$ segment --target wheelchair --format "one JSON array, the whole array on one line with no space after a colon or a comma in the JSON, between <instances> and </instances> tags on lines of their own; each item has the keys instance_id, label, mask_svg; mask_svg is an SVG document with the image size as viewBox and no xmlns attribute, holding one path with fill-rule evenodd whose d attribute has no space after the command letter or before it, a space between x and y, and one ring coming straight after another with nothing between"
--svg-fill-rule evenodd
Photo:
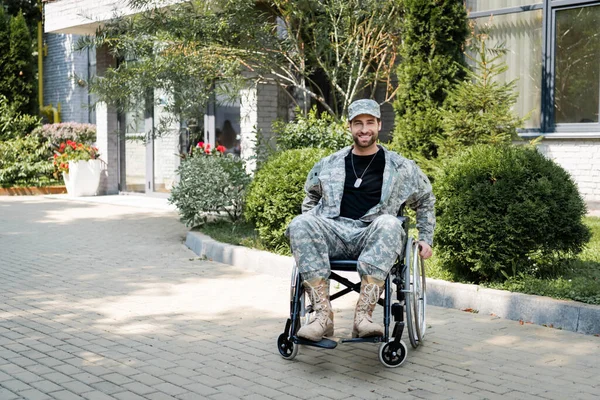
<instances>
[{"instance_id":1,"label":"wheelchair","mask_svg":"<svg viewBox=\"0 0 600 400\"><path fill-rule=\"evenodd\" d=\"M409 218L403 215L403 205L398 216L405 232L404 255L397 259L385 281L384 296L378 300L378 304L383 307L383 322L384 332L383 336L359 338L325 338L317 342L304 339L296 335L302 323L309 323L312 305L306 306L306 298L300 273L294 264L291 282L290 318L287 319L283 333L278 337L277 344L279 353L284 359L293 360L298 353L300 345L329 349L334 349L339 343L355 343L359 342L379 343L379 360L386 367L392 368L401 366L407 357L407 347L402 338L406 322L408 339L412 347L416 349L423 341L426 330L426 282L424 261L419 255L419 242L408 235ZM360 293L360 281L356 283L338 274L343 271L357 271L357 260L330 260L331 272L330 279L340 283L345 288L330 296L330 302L353 291Z\"/></svg>"}]
</instances>

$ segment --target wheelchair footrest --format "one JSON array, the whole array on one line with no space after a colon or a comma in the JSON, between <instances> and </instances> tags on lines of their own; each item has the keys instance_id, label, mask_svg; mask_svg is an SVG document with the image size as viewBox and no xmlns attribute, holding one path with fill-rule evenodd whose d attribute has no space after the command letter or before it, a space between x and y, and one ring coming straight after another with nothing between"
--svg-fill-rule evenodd
<instances>
[{"instance_id":1,"label":"wheelchair footrest","mask_svg":"<svg viewBox=\"0 0 600 400\"><path fill-rule=\"evenodd\" d=\"M337 341L332 340L325 338L317 342L301 338L294 336L293 341L293 342L297 344L311 346L328 349L333 349L337 347L338 343Z\"/></svg>"},{"instance_id":2,"label":"wheelchair footrest","mask_svg":"<svg viewBox=\"0 0 600 400\"><path fill-rule=\"evenodd\" d=\"M372 343L379 343L383 341L383 337L377 336L372 336L374 337L356 338L351 338L341 339L341 342L344 343L363 342Z\"/></svg>"}]
</instances>

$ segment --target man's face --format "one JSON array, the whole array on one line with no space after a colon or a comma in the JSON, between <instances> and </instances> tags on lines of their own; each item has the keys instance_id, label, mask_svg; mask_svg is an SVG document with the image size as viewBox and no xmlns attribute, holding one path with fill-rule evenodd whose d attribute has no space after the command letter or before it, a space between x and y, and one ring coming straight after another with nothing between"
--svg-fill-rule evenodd
<instances>
[{"instance_id":1,"label":"man's face","mask_svg":"<svg viewBox=\"0 0 600 400\"><path fill-rule=\"evenodd\" d=\"M376 142L378 138L378 133L381 129L381 121L379 121L373 116L366 114L360 114L351 121L349 123L350 130L354 141L357 147L365 149L376 145Z\"/></svg>"}]
</instances>

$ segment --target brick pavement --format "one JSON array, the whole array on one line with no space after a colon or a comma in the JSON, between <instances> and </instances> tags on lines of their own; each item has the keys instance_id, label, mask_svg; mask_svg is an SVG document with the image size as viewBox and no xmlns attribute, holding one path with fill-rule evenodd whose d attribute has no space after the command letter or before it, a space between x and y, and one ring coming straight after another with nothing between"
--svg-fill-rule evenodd
<instances>
[{"instance_id":1,"label":"brick pavement","mask_svg":"<svg viewBox=\"0 0 600 400\"><path fill-rule=\"evenodd\" d=\"M510 321L490 316L428 306L429 329L425 345L417 351L410 349L407 361L398 369L384 368L377 359L377 344L343 345L332 351L301 348L294 362L281 359L274 344L287 316L289 282L278 274L265 275L197 258L183 243L186 231L173 213L102 204L90 204L37 197L0 197L0 400L25 399L149 400L170 399L380 399L591 399L600 397L600 338ZM347 296L335 305L337 330L344 335L350 332L353 298Z\"/></svg>"}]
</instances>

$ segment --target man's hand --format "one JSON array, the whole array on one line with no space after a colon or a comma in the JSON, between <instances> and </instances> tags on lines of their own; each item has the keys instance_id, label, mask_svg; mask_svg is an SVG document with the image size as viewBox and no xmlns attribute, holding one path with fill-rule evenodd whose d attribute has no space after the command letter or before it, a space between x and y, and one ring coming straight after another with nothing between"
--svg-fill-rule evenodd
<instances>
[{"instance_id":1,"label":"man's hand","mask_svg":"<svg viewBox=\"0 0 600 400\"><path fill-rule=\"evenodd\" d=\"M419 241L420 250L419 254L423 259L427 259L431 257L433 253L432 249L429 244L424 241Z\"/></svg>"}]
</instances>

